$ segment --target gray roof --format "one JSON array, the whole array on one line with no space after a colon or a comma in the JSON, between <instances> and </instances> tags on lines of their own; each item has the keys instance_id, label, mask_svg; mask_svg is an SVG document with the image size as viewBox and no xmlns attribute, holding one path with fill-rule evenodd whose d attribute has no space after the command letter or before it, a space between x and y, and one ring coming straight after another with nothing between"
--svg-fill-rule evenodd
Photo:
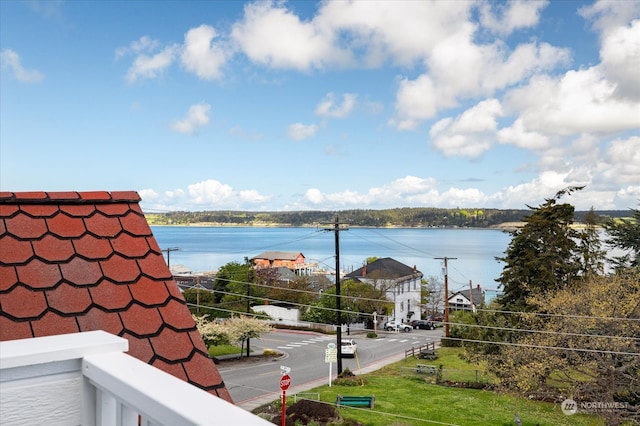
<instances>
[{"instance_id":1,"label":"gray roof","mask_svg":"<svg viewBox=\"0 0 640 426\"><path fill-rule=\"evenodd\" d=\"M468 300L473 301L474 305L480 305L484 303L484 291L480 288L474 286L472 294L473 299L470 298L470 291L469 289L458 291L452 294L449 298L450 299L459 294L463 296Z\"/></svg>"},{"instance_id":2,"label":"gray roof","mask_svg":"<svg viewBox=\"0 0 640 426\"><path fill-rule=\"evenodd\" d=\"M252 258L253 259L281 260L296 260L300 255L305 256L300 252L296 252L274 251L266 251Z\"/></svg>"},{"instance_id":3,"label":"gray roof","mask_svg":"<svg viewBox=\"0 0 640 426\"><path fill-rule=\"evenodd\" d=\"M387 257L388 258L381 258L358 269L346 275L345 278L350 278L354 279L361 278L367 278L394 279L400 278L416 274L422 276L421 272L415 269L415 267L410 267L391 258Z\"/></svg>"}]
</instances>

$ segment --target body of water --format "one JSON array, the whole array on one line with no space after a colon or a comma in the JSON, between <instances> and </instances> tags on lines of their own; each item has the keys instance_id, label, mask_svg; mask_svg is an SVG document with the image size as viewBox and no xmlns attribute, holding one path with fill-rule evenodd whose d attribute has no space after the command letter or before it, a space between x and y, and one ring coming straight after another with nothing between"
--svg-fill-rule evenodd
<instances>
[{"instance_id":1,"label":"body of water","mask_svg":"<svg viewBox=\"0 0 640 426\"><path fill-rule=\"evenodd\" d=\"M499 230L477 229L353 228L339 232L340 268L347 273L361 267L368 257L390 257L411 267L415 266L427 277L444 278L443 260L435 258L448 257L449 290L468 289L470 280L474 285L481 285L485 290L497 289L496 280L502 272L503 264L495 260L495 256L502 256L510 241L510 235ZM232 261L243 263L245 258L252 258L266 251L287 251L300 252L311 262L318 262L320 267L331 271L335 270L335 234L331 226L329 231L319 228L288 228L153 226L152 230L162 250L173 249L164 255L171 265L182 264L194 272L212 271Z\"/></svg>"}]
</instances>

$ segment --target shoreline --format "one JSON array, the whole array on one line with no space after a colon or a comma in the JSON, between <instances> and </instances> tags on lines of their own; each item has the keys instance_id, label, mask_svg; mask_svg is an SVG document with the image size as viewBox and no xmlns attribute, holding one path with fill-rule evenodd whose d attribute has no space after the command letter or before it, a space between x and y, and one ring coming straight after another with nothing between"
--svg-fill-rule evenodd
<instances>
[{"instance_id":1,"label":"shoreline","mask_svg":"<svg viewBox=\"0 0 640 426\"><path fill-rule=\"evenodd\" d=\"M319 228L324 228L324 226L306 224L302 225L280 224L253 223L249 224L243 223L229 223L207 222L199 222L179 224L160 224L147 222L149 226L160 227L179 227L226 228ZM467 229L484 230L513 230L519 227L524 226L525 222L506 222L504 223L487 227L458 227L454 226L444 227L416 226L402 226L398 225L380 226L365 226L349 225L347 229L351 228L356 229L435 229L452 229L463 230Z\"/></svg>"}]
</instances>

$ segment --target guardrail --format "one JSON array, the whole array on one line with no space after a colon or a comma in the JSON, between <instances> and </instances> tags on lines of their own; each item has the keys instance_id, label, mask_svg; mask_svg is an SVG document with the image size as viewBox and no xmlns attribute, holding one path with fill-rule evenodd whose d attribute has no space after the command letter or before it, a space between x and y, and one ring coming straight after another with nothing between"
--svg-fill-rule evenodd
<instances>
[{"instance_id":1,"label":"guardrail","mask_svg":"<svg viewBox=\"0 0 640 426\"><path fill-rule=\"evenodd\" d=\"M65 424L133 426L144 425L203 425L212 423L230 425L270 425L267 421L182 380L124 353L129 348L126 340L102 331L0 342L0 418L9 424Z\"/></svg>"},{"instance_id":2,"label":"guardrail","mask_svg":"<svg viewBox=\"0 0 640 426\"><path fill-rule=\"evenodd\" d=\"M435 342L429 342L418 347L413 347L405 351L405 360L410 357L425 359L435 359L438 357L435 353Z\"/></svg>"}]
</instances>

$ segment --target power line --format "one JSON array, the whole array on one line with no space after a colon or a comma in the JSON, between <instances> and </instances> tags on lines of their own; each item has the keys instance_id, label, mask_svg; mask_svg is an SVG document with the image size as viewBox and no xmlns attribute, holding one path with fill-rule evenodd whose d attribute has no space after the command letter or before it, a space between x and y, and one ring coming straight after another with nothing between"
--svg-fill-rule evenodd
<instances>
[{"instance_id":1,"label":"power line","mask_svg":"<svg viewBox=\"0 0 640 426\"><path fill-rule=\"evenodd\" d=\"M640 356L640 353L617 351L582 348L571 348L554 346L550 346L529 344L508 342L490 341L461 338L450 337L448 339L462 342L481 343L492 344L506 346L526 347L530 348L547 349L561 350L581 352L620 355L625 355Z\"/></svg>"},{"instance_id":2,"label":"power line","mask_svg":"<svg viewBox=\"0 0 640 426\"><path fill-rule=\"evenodd\" d=\"M514 311L502 310L488 309L478 308L477 311L497 313L501 313L517 315L529 316L529 315L533 316L556 317L564 318L587 319L600 319L605 320L628 321L640 321L640 318L627 318L615 317L593 316L586 315L564 314L545 313L537 312Z\"/></svg>"},{"instance_id":3,"label":"power line","mask_svg":"<svg viewBox=\"0 0 640 426\"><path fill-rule=\"evenodd\" d=\"M460 338L450 337L447 339L451 340L463 342L477 343L492 344L504 346L526 347L530 348L547 349L579 352L592 353L596 353L614 355L625 355L640 356L640 353L634 352L617 351L586 348L572 348L555 346L539 345L521 343L505 342ZM213 310L217 310L234 314L247 315L245 312L226 309L221 309L209 306L200 306L203 308ZM251 313L250 315L255 317L261 314ZM187 303L188 306L196 306L193 304ZM590 337L600 337L594 335Z\"/></svg>"},{"instance_id":4,"label":"power line","mask_svg":"<svg viewBox=\"0 0 640 426\"><path fill-rule=\"evenodd\" d=\"M337 373L341 375L342 371L341 336L342 321L341 314L342 316L341 305L341 292L340 285L341 281L340 272L340 262L339 239L339 233L343 230L348 230L348 228L341 228L338 215L336 215L335 221L333 229L329 228L325 228L325 231L333 231L335 238L335 251L336 297L336 319L337 325L336 329L337 351Z\"/></svg>"},{"instance_id":5,"label":"power line","mask_svg":"<svg viewBox=\"0 0 640 426\"><path fill-rule=\"evenodd\" d=\"M640 338L628 336L617 336L593 334L579 333L565 332L546 330L538 330L491 326L476 324L471 324L451 322L450 325L454 325L463 327L467 327L489 329L504 331L535 333L555 335L578 337L622 339L629 340L640 341Z\"/></svg>"},{"instance_id":6,"label":"power line","mask_svg":"<svg viewBox=\"0 0 640 426\"><path fill-rule=\"evenodd\" d=\"M449 305L448 300L449 302L448 279L448 260L451 259L453 260L458 258L452 258L446 257L437 257L433 259L444 260L444 266L445 274L444 278L445 292L445 301L444 299L445 305L444 313L445 331L445 337L449 337Z\"/></svg>"},{"instance_id":7,"label":"power line","mask_svg":"<svg viewBox=\"0 0 640 426\"><path fill-rule=\"evenodd\" d=\"M594 319L612 321L625 321L640 322L640 318L607 317L601 316L543 313L536 312L514 311L476 308L476 311L482 312L511 314L515 315L534 316L565 318L586 319ZM249 283L244 281L229 279L219 279L228 283L249 284L253 286L285 291L312 294L317 296L318 292L310 290L295 289L286 287L255 283ZM358 301L368 301L378 303L392 303L392 301L385 299L368 298L356 296L347 296ZM213 290L202 288L201 290L213 293L217 292L223 294L236 295L239 297L244 297L242 293L226 292L219 290ZM337 295L325 292L321 295L324 297L337 297ZM310 305L300 304L300 306L322 308L315 305ZM252 298L259 300L265 298L256 296ZM284 303L292 303L287 301L277 301ZM362 315L373 315L366 313L359 313Z\"/></svg>"}]
</instances>

